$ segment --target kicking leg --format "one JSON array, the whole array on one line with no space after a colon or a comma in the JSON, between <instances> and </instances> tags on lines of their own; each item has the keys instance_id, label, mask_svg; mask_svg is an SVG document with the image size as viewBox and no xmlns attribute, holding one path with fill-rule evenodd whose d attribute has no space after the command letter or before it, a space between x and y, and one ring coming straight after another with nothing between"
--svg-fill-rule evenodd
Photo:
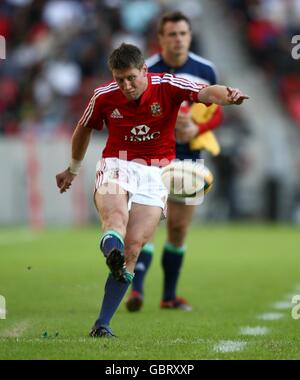
<instances>
[{"instance_id":1,"label":"kicking leg","mask_svg":"<svg viewBox=\"0 0 300 380\"><path fill-rule=\"evenodd\" d=\"M111 271L114 278L118 280L122 280L125 270L124 266L125 262L124 257L124 238L129 215L127 206L128 198L127 192L114 183L109 183L99 188L95 195L95 204L102 222L102 226L103 234L100 240L100 248L106 258L106 262Z\"/></svg>"},{"instance_id":2,"label":"kicking leg","mask_svg":"<svg viewBox=\"0 0 300 380\"><path fill-rule=\"evenodd\" d=\"M124 253L124 238L129 216L127 202L128 197L126 192L120 188L114 185L113 189L110 184L101 187L95 194L95 202L102 224L103 234L100 241L100 248L107 260L107 264L111 271L106 281L103 301L99 315L90 333L91 337L109 337L114 336L109 325L112 317L116 311L128 288L130 281L125 281L124 276L126 272Z\"/></svg>"},{"instance_id":3,"label":"kicking leg","mask_svg":"<svg viewBox=\"0 0 300 380\"><path fill-rule=\"evenodd\" d=\"M130 283L132 281L134 268L139 252L144 243L149 239L160 219L161 209L158 207L138 205L139 204L133 204L130 212L125 239L125 249L124 251L126 263L125 272L122 280L117 280L111 275L108 277L105 288L105 292L103 301L99 316L90 334L92 336L114 336L110 328L110 322L127 290Z\"/></svg>"}]
</instances>

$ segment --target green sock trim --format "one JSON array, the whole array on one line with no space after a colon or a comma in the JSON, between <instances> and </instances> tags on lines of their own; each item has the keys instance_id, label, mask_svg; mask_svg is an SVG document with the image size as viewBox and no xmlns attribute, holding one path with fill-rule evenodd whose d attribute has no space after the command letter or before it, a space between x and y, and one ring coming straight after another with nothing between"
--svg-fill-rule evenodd
<instances>
[{"instance_id":1,"label":"green sock trim","mask_svg":"<svg viewBox=\"0 0 300 380\"><path fill-rule=\"evenodd\" d=\"M170 243L165 243L164 248L165 249L172 253L180 255L182 255L184 254L186 250L186 246L178 247Z\"/></svg>"},{"instance_id":2,"label":"green sock trim","mask_svg":"<svg viewBox=\"0 0 300 380\"><path fill-rule=\"evenodd\" d=\"M142 247L142 251L150 255L153 255L154 251L154 245L151 243L147 243Z\"/></svg>"},{"instance_id":3,"label":"green sock trim","mask_svg":"<svg viewBox=\"0 0 300 380\"><path fill-rule=\"evenodd\" d=\"M117 231L113 230L108 230L102 235L101 239L101 243L99 244L102 244L102 241L104 237L108 235L112 235L118 238L122 243L124 246L124 242L123 238Z\"/></svg>"},{"instance_id":4,"label":"green sock trim","mask_svg":"<svg viewBox=\"0 0 300 380\"><path fill-rule=\"evenodd\" d=\"M134 273L126 271L124 274L124 278L127 283L131 283L132 282L135 275Z\"/></svg>"}]
</instances>

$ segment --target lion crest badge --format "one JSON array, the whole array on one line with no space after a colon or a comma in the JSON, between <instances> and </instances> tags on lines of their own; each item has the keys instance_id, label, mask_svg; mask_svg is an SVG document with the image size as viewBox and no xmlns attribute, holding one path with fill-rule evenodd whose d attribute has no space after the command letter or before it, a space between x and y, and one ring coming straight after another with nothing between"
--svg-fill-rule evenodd
<instances>
[{"instance_id":1,"label":"lion crest badge","mask_svg":"<svg viewBox=\"0 0 300 380\"><path fill-rule=\"evenodd\" d=\"M150 104L151 112L151 113L153 117L157 117L162 115L162 110L161 105L157 102Z\"/></svg>"}]
</instances>

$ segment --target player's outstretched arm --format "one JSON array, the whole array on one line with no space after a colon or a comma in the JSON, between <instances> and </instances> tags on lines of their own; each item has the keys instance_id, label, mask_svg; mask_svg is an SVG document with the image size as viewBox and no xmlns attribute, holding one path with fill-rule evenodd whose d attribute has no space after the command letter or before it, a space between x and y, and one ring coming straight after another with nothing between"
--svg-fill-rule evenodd
<instances>
[{"instance_id":1,"label":"player's outstretched arm","mask_svg":"<svg viewBox=\"0 0 300 380\"><path fill-rule=\"evenodd\" d=\"M242 93L240 89L228 87L220 85L211 85L213 86L208 86L199 91L198 98L199 102L206 103L215 103L221 105L230 105L234 104L238 105L242 104L245 99L249 99L249 96Z\"/></svg>"},{"instance_id":2,"label":"player's outstretched arm","mask_svg":"<svg viewBox=\"0 0 300 380\"><path fill-rule=\"evenodd\" d=\"M73 134L72 139L72 158L69 167L62 172L56 175L56 182L61 194L69 189L74 179L79 172L80 167L88 146L89 144L92 129L86 128L79 124L78 124Z\"/></svg>"}]
</instances>

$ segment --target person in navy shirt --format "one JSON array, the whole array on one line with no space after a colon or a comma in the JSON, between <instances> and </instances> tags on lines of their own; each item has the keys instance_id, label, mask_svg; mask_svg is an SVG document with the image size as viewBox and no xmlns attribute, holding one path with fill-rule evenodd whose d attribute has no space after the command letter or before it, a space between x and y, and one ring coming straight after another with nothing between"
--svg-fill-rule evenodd
<instances>
[{"instance_id":1,"label":"person in navy shirt","mask_svg":"<svg viewBox=\"0 0 300 380\"><path fill-rule=\"evenodd\" d=\"M150 57L146 61L149 71L157 73L168 72L177 77L181 77L195 82L213 85L217 83L217 76L214 64L207 60L189 51L192 38L191 22L182 12L170 12L161 18L158 29L158 37L161 48L161 52ZM188 229L196 206L187 205L179 200L169 197L168 201L167 226L168 233L167 240L164 246L162 256L162 265L164 276L163 292L160 307L165 308L191 310L191 305L183 298L177 296L176 290L186 248L185 243ZM176 158L181 160L190 159L195 160L201 158L201 151L197 143L201 136L211 130L220 126L222 119L222 108L213 103L210 107L193 105L189 102L183 102L177 118L176 127ZM148 243L143 247L137 263L131 292L126 303L127 309L131 311L137 311L142 308L144 297L144 280L152 260L154 248L152 243ZM209 137L214 139L214 135Z\"/></svg>"}]
</instances>

